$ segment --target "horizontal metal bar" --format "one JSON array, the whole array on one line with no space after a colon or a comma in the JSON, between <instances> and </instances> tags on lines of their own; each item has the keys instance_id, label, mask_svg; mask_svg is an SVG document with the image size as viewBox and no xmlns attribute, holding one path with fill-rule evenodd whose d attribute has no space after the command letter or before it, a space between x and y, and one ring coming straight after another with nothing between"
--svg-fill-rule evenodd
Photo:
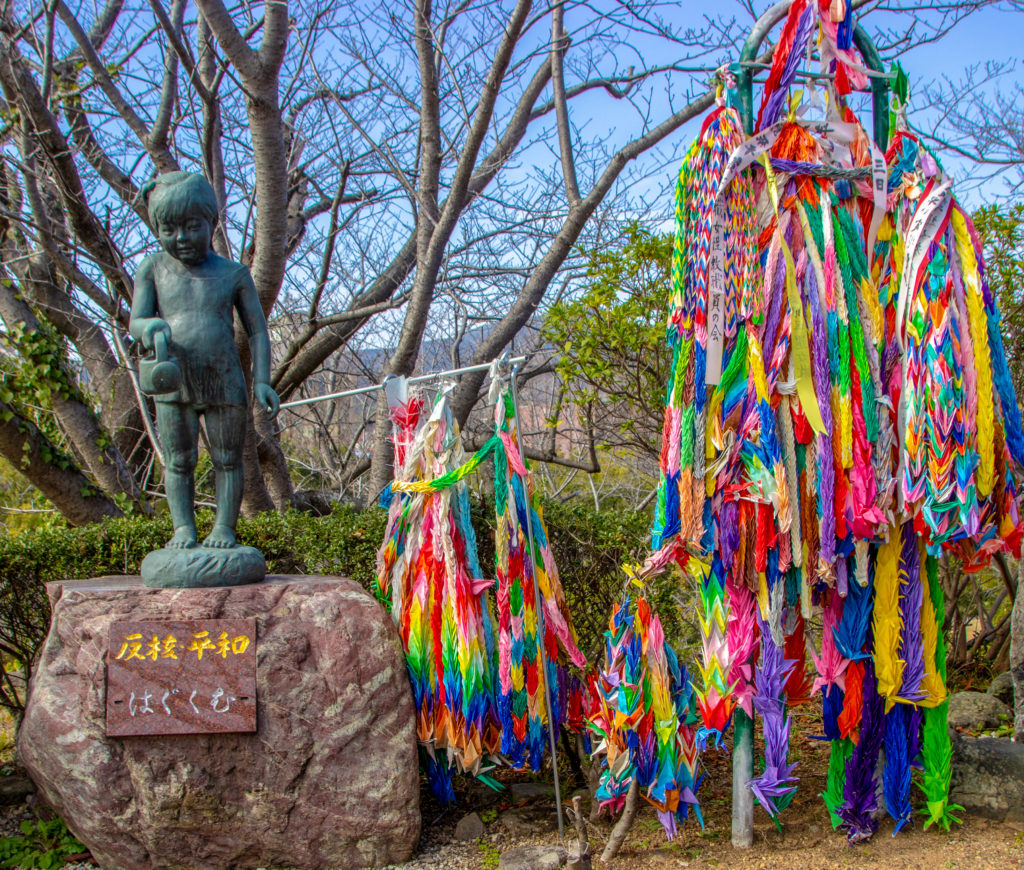
<instances>
[{"instance_id":1,"label":"horizontal metal bar","mask_svg":"<svg viewBox=\"0 0 1024 870\"><path fill-rule=\"evenodd\" d=\"M283 409L307 405L338 398L343 398L373 392L379 390L381 386L376 384L365 387L359 388L289 402L281 404L280 408Z\"/></svg>"},{"instance_id":2,"label":"horizontal metal bar","mask_svg":"<svg viewBox=\"0 0 1024 870\"><path fill-rule=\"evenodd\" d=\"M820 80L831 80L835 78L834 74L814 72L806 70L797 70L796 75L802 78ZM861 71L870 78L877 78L891 81L895 77L894 74L886 71L878 71L868 68L866 68ZM739 65L746 68L767 70L771 68L772 64L756 61L741 61Z\"/></svg>"},{"instance_id":3,"label":"horizontal metal bar","mask_svg":"<svg viewBox=\"0 0 1024 870\"><path fill-rule=\"evenodd\" d=\"M489 370L493 364L493 360L491 363L479 364L426 375L416 376L408 379L408 383L412 384L425 382L445 377L459 375L471 372ZM526 361L528 359L527 355L508 359L506 365L513 366Z\"/></svg>"},{"instance_id":4,"label":"horizontal metal bar","mask_svg":"<svg viewBox=\"0 0 1024 870\"><path fill-rule=\"evenodd\" d=\"M374 392L383 388L384 384L382 383L289 402L281 404L281 409L299 407L333 399L344 398ZM412 384L423 383L446 377L455 376L471 372L489 370L494 363L488 363L469 366L409 378L408 383ZM514 365L527 361L527 355L508 359L507 365Z\"/></svg>"}]
</instances>

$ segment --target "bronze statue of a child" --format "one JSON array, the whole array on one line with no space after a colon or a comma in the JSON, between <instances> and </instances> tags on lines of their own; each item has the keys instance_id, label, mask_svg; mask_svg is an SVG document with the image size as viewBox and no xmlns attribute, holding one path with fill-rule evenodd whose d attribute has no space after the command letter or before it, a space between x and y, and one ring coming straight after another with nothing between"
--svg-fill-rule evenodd
<instances>
[{"instance_id":1,"label":"bronze statue of a child","mask_svg":"<svg viewBox=\"0 0 1024 870\"><path fill-rule=\"evenodd\" d=\"M219 211L214 191L204 176L175 171L155 178L141 191L163 251L147 256L136 274L129 332L151 350L161 334L181 373L179 389L155 396L157 425L165 457L165 491L175 531L166 548L192 548L198 543L194 511L194 474L198 453L199 422L202 416L216 479L216 523L202 546L227 549L236 546L235 530L243 491L242 451L247 415L248 391L234 336L234 311L238 312L248 337L252 357L255 400L272 416L278 412L279 398L269 384L270 344L266 320L249 269L212 252L211 242Z\"/></svg>"}]
</instances>

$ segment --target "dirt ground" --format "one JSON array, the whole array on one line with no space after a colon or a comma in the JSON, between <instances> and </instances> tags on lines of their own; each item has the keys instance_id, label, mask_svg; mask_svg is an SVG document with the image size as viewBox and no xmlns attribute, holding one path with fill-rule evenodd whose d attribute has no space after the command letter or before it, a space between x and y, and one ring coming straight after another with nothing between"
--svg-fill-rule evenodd
<instances>
[{"instance_id":1,"label":"dirt ground","mask_svg":"<svg viewBox=\"0 0 1024 870\"><path fill-rule=\"evenodd\" d=\"M821 728L815 711L805 708L796 711L790 757L798 762L799 790L791 805L781 814L781 830L776 829L764 811L755 807L755 834L753 847L740 851L731 846L731 756L710 751L703 756L708 771L699 793L706 825L703 829L692 819L682 825L674 841L668 842L652 807L644 804L618 857L605 865L597 859L612 827L606 817L589 826L593 867L620 870L657 870L661 868L720 868L807 870L830 870L836 868L954 870L1024 870L1024 823L998 822L961 813L962 823L948 832L922 830L920 822L893 837L893 822L883 814L877 834L867 843L849 846L842 832L833 831L820 792L824 790L830 745L811 736ZM494 870L504 851L525 844L559 845L552 801L540 798L514 808L505 797L489 798L485 790L475 789L460 798L459 807L446 811L424 793L424 828L420 855L395 870ZM488 832L476 842L460 843L454 840L455 825L467 812L476 810L483 818ZM516 831L504 822L508 811L531 819L535 832ZM915 797L915 807L922 806L919 791ZM570 776L566 791L574 788Z\"/></svg>"},{"instance_id":2,"label":"dirt ground","mask_svg":"<svg viewBox=\"0 0 1024 870\"><path fill-rule=\"evenodd\" d=\"M868 843L850 847L841 833L833 833L823 813L809 807L792 807L781 832L759 819L755 826L755 842L750 850L736 850L729 844L730 827L723 812L711 812L703 831L694 824L686 827L668 844L653 811L643 810L618 857L605 865L597 859L611 825L601 824L590 831L594 868L621 870L657 870L661 868L721 868L811 870L842 868L961 870L1006 870L1024 867L1024 826L965 817L963 824L948 833L922 832L919 827L892 837L892 822L883 821L876 836ZM443 838L434 831L425 832L425 848L417 858L395 870L492 870L498 866L499 857L505 850L529 843L558 844L557 832L525 839L494 833L476 843L454 843L450 839L455 824L449 824Z\"/></svg>"},{"instance_id":3,"label":"dirt ground","mask_svg":"<svg viewBox=\"0 0 1024 870\"><path fill-rule=\"evenodd\" d=\"M1024 870L1024 823L997 822L960 813L963 823L949 832L922 831L919 824L892 837L893 822L885 815L872 841L850 847L842 833L833 831L819 793L824 789L829 745L812 737L821 727L816 710L808 707L795 711L790 759L798 761L799 790L791 805L783 812L779 831L760 808L755 808L755 839L749 851L731 847L731 758L723 752L707 752L703 757L707 773L699 791L705 824L703 829L690 818L672 842L667 841L653 809L644 803L618 857L604 866L598 858L612 826L606 817L587 825L595 867L613 870L658 870L662 868L736 868L740 870L820 870L851 868L870 870ZM458 805L446 808L434 801L425 786L422 791L423 833L417 857L394 870L497 870L502 852L529 844L559 845L553 799L544 796L527 798L513 805L510 789L499 794L464 778L456 783ZM486 828L484 835L475 841L460 842L455 839L456 824L469 812L478 812ZM33 816L28 805L0 808L0 835L12 835L20 821ZM544 781L534 775L500 772L498 776L507 783ZM571 794L574 785L570 771L563 771L563 790ZM0 760L11 761L13 745L0 745ZM66 865L65 870L86 870L97 865L85 862ZM0 727L0 742L9 729Z\"/></svg>"}]
</instances>

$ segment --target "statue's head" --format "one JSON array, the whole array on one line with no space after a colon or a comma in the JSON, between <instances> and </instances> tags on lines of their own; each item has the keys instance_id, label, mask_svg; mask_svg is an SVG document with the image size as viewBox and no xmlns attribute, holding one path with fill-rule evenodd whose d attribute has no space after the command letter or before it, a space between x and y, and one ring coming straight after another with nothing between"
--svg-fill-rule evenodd
<instances>
[{"instance_id":1,"label":"statue's head","mask_svg":"<svg viewBox=\"0 0 1024 870\"><path fill-rule=\"evenodd\" d=\"M161 245L168 254L187 264L192 265L203 261L209 252L214 228L218 217L218 207L215 193L211 185L202 175L178 171L158 176L143 187L141 195L148 208L151 221Z\"/></svg>"}]
</instances>

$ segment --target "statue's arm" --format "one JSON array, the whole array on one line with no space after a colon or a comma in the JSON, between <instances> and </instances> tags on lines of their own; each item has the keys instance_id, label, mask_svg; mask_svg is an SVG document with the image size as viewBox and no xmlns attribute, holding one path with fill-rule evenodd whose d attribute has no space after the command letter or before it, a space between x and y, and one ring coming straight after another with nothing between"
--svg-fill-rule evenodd
<instances>
[{"instance_id":1,"label":"statue's arm","mask_svg":"<svg viewBox=\"0 0 1024 870\"><path fill-rule=\"evenodd\" d=\"M129 331L133 338L141 342L146 349L152 348L154 332L165 331L170 337L170 329L166 321L157 315L157 301L154 277L154 262L150 256L144 260L135 276L133 298L129 326Z\"/></svg>"},{"instance_id":2,"label":"statue's arm","mask_svg":"<svg viewBox=\"0 0 1024 870\"><path fill-rule=\"evenodd\" d=\"M276 415L279 404L278 396L270 385L270 344L267 324L253 280L248 268L240 268L240 282L237 293L237 306L243 326L248 336L251 356L253 363L253 380L255 400L272 416Z\"/></svg>"}]
</instances>

